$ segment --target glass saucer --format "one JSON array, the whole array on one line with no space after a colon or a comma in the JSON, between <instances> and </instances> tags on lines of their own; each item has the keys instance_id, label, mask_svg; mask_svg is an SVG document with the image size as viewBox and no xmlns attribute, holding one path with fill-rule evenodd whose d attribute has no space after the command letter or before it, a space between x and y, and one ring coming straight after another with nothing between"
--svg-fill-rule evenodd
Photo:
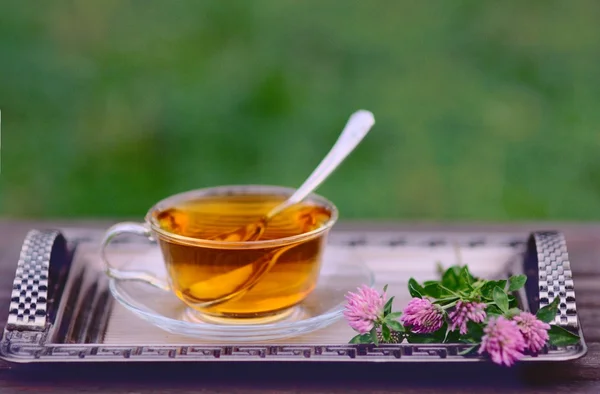
<instances>
[{"instance_id":1,"label":"glass saucer","mask_svg":"<svg viewBox=\"0 0 600 394\"><path fill-rule=\"evenodd\" d=\"M354 255L332 246L327 246L323 256L322 267L316 288L302 303L290 309L286 316L275 322L259 324L251 324L237 323L233 324L215 323L198 320L188 307L172 293L164 291L142 282L122 280L111 278L109 282L110 291L116 300L127 309L139 317L164 330L175 334L215 341L240 342L271 340L306 334L330 325L341 318L344 307L346 294L364 284L370 286L374 283L373 273ZM151 250L136 257L125 266L130 269L142 269L160 275L166 275L163 261L158 247L153 246Z\"/></svg>"}]
</instances>

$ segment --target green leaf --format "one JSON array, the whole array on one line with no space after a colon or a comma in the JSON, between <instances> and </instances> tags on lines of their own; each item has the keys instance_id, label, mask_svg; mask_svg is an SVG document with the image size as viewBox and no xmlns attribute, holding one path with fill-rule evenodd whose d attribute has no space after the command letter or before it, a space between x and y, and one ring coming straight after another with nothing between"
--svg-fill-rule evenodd
<instances>
[{"instance_id":1,"label":"green leaf","mask_svg":"<svg viewBox=\"0 0 600 394\"><path fill-rule=\"evenodd\" d=\"M482 286L481 291L482 296L487 299L492 300L493 298L493 291L495 287L500 287L498 288L504 289L506 285L507 280L499 280L497 281L488 281Z\"/></svg>"},{"instance_id":2,"label":"green leaf","mask_svg":"<svg viewBox=\"0 0 600 394\"><path fill-rule=\"evenodd\" d=\"M495 287L493 293L493 297L494 301L503 313L506 313L508 310L508 297L506 293L501 288L497 287Z\"/></svg>"},{"instance_id":3,"label":"green leaf","mask_svg":"<svg viewBox=\"0 0 600 394\"><path fill-rule=\"evenodd\" d=\"M357 335L351 339L349 343L352 344L368 344L372 343L371 333L366 333L368 334L361 334Z\"/></svg>"},{"instance_id":4,"label":"green leaf","mask_svg":"<svg viewBox=\"0 0 600 394\"><path fill-rule=\"evenodd\" d=\"M361 339L362 335L360 334L359 334L355 336L348 342L351 344L359 344L361 343Z\"/></svg>"},{"instance_id":5,"label":"green leaf","mask_svg":"<svg viewBox=\"0 0 600 394\"><path fill-rule=\"evenodd\" d=\"M468 266L467 267L466 265L461 268L459 278L459 283L460 289L472 289L472 285L475 281L474 278L469 271Z\"/></svg>"},{"instance_id":6,"label":"green leaf","mask_svg":"<svg viewBox=\"0 0 600 394\"><path fill-rule=\"evenodd\" d=\"M498 306L494 305L488 305L486 309L486 314L492 316L499 316L503 314L503 313Z\"/></svg>"},{"instance_id":7,"label":"green leaf","mask_svg":"<svg viewBox=\"0 0 600 394\"><path fill-rule=\"evenodd\" d=\"M557 295L550 304L538 310L536 317L540 320L546 323L552 322L556 316L559 308L560 299Z\"/></svg>"},{"instance_id":8,"label":"green leaf","mask_svg":"<svg viewBox=\"0 0 600 394\"><path fill-rule=\"evenodd\" d=\"M393 330L394 331L401 332L405 332L405 329L403 325L399 322L395 320L389 320L391 321L386 321L387 326Z\"/></svg>"},{"instance_id":9,"label":"green leaf","mask_svg":"<svg viewBox=\"0 0 600 394\"><path fill-rule=\"evenodd\" d=\"M393 296L391 297L390 297L384 306L384 316L386 316L391 313L391 312L393 301L395 297Z\"/></svg>"},{"instance_id":10,"label":"green leaf","mask_svg":"<svg viewBox=\"0 0 600 394\"><path fill-rule=\"evenodd\" d=\"M460 297L460 291L454 291L450 289L443 286L444 285L439 285L440 288L442 293L442 297L450 296L450 295L458 297Z\"/></svg>"},{"instance_id":11,"label":"green leaf","mask_svg":"<svg viewBox=\"0 0 600 394\"><path fill-rule=\"evenodd\" d=\"M470 321L467 324L468 333L464 336L460 338L463 339L470 339L470 342L479 343L484 335L484 329L485 323L477 323Z\"/></svg>"},{"instance_id":12,"label":"green leaf","mask_svg":"<svg viewBox=\"0 0 600 394\"><path fill-rule=\"evenodd\" d=\"M430 280L423 282L422 288L423 287L430 285L437 284L440 282L438 281L433 280Z\"/></svg>"},{"instance_id":13,"label":"green leaf","mask_svg":"<svg viewBox=\"0 0 600 394\"><path fill-rule=\"evenodd\" d=\"M447 269L442 278L442 285L447 288L453 291L457 290L459 287L459 283L460 267L456 266L453 266Z\"/></svg>"},{"instance_id":14,"label":"green leaf","mask_svg":"<svg viewBox=\"0 0 600 394\"><path fill-rule=\"evenodd\" d=\"M522 288L525 284L528 278L524 275L514 275L516 276L511 276L508 281L509 285L508 292L513 292L518 290Z\"/></svg>"},{"instance_id":15,"label":"green leaf","mask_svg":"<svg viewBox=\"0 0 600 394\"><path fill-rule=\"evenodd\" d=\"M487 281L483 280L476 280L472 285L473 289L477 290L482 288L483 286Z\"/></svg>"},{"instance_id":16,"label":"green leaf","mask_svg":"<svg viewBox=\"0 0 600 394\"><path fill-rule=\"evenodd\" d=\"M389 342L390 342L391 338L391 335L389 327L385 324L383 324L382 327L382 334L384 341Z\"/></svg>"},{"instance_id":17,"label":"green leaf","mask_svg":"<svg viewBox=\"0 0 600 394\"><path fill-rule=\"evenodd\" d=\"M387 322L389 321L393 321L399 318L402 314L402 312L394 312L387 315L386 316L384 320Z\"/></svg>"},{"instance_id":18,"label":"green leaf","mask_svg":"<svg viewBox=\"0 0 600 394\"><path fill-rule=\"evenodd\" d=\"M576 344L580 342L579 336L559 326L552 325L548 333L549 335L549 343L554 346L565 346L572 345Z\"/></svg>"},{"instance_id":19,"label":"green leaf","mask_svg":"<svg viewBox=\"0 0 600 394\"><path fill-rule=\"evenodd\" d=\"M433 283L428 285L423 288L423 294L436 299L441 297L443 292L443 291L438 283Z\"/></svg>"},{"instance_id":20,"label":"green leaf","mask_svg":"<svg viewBox=\"0 0 600 394\"><path fill-rule=\"evenodd\" d=\"M379 341L377 335L377 330L375 325L371 330L370 333L371 339L374 344L378 345L379 343Z\"/></svg>"},{"instance_id":21,"label":"green leaf","mask_svg":"<svg viewBox=\"0 0 600 394\"><path fill-rule=\"evenodd\" d=\"M422 298L422 295L424 291L423 287L419 285L419 284L414 278L410 278L408 282L408 286L409 292L412 297L418 298Z\"/></svg>"},{"instance_id":22,"label":"green leaf","mask_svg":"<svg viewBox=\"0 0 600 394\"><path fill-rule=\"evenodd\" d=\"M385 286L384 284L383 291L385 293L387 291L388 285L387 283Z\"/></svg>"}]
</instances>

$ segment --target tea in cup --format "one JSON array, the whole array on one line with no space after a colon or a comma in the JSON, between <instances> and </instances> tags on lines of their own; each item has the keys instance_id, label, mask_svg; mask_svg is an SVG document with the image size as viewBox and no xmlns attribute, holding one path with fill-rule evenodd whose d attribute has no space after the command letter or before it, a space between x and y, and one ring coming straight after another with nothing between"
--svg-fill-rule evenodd
<instances>
[{"instance_id":1,"label":"tea in cup","mask_svg":"<svg viewBox=\"0 0 600 394\"><path fill-rule=\"evenodd\" d=\"M315 194L272 218L261 237L254 241L223 241L212 239L251 223L288 198L296 190L284 187L255 185L257 186L225 186L196 190L175 195L160 201L149 210L143 223L124 222L112 226L107 232L102 243L102 254L108 275L120 280L140 280L173 293L193 310L201 319L219 322L249 321L264 322L278 319L304 300L316 287L321 267L321 260L329 231L338 219L338 209L328 200ZM157 241L164 260L167 276L165 280L146 272L120 270L112 266L106 256L106 248L115 237L126 232L146 236Z\"/></svg>"}]
</instances>

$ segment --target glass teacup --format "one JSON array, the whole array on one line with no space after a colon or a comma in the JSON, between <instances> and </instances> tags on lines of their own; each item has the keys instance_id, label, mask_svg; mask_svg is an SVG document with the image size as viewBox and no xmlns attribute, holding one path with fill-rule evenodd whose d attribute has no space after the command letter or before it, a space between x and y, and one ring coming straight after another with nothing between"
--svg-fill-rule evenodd
<instances>
[{"instance_id":1,"label":"glass teacup","mask_svg":"<svg viewBox=\"0 0 600 394\"><path fill-rule=\"evenodd\" d=\"M334 204L323 197L313 194L302 203L289 208L270 220L263 235L257 241L219 241L212 238L253 222L290 196L296 189L274 186L251 185L247 186L225 186L195 190L171 196L155 204L146 215L144 223L125 222L114 225L106 232L102 245L102 255L108 275L120 280L138 280L171 292L188 305L196 316L204 320L224 322L262 322L275 320L283 316L308 296L316 286L321 267L321 260L329 231L338 219L338 211ZM115 237L125 233L132 233L155 239L160 247L168 276L163 279L147 272L123 270L112 266L106 256L106 248Z\"/></svg>"}]
</instances>

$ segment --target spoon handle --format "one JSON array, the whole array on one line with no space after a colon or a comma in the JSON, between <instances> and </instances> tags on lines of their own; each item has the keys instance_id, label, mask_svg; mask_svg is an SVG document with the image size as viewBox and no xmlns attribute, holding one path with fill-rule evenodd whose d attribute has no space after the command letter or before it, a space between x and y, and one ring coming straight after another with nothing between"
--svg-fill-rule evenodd
<instances>
[{"instance_id":1,"label":"spoon handle","mask_svg":"<svg viewBox=\"0 0 600 394\"><path fill-rule=\"evenodd\" d=\"M359 110L351 115L342 132L334 145L329 152L309 177L284 203L277 206L267 214L268 218L273 217L290 206L299 203L315 190L339 165L356 147L371 129L375 122L373 114L365 110Z\"/></svg>"}]
</instances>

